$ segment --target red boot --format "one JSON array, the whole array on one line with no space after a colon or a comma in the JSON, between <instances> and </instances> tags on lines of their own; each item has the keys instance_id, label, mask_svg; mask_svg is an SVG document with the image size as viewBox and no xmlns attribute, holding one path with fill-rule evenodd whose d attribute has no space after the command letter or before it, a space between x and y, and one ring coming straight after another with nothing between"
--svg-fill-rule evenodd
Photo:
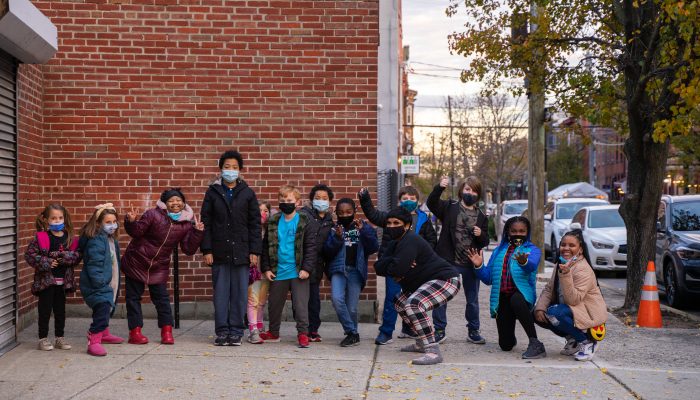
<instances>
[{"instance_id":1,"label":"red boot","mask_svg":"<svg viewBox=\"0 0 700 400\"><path fill-rule=\"evenodd\" d=\"M149 342L148 338L141 334L141 327L137 327L129 331L129 338L128 343L141 345L142 344L146 344Z\"/></svg>"},{"instance_id":2,"label":"red boot","mask_svg":"<svg viewBox=\"0 0 700 400\"><path fill-rule=\"evenodd\" d=\"M174 344L174 339L172 333L172 326L168 325L161 327L161 344L171 345Z\"/></svg>"},{"instance_id":3,"label":"red boot","mask_svg":"<svg viewBox=\"0 0 700 400\"><path fill-rule=\"evenodd\" d=\"M103 346L101 345L101 341L103 332L96 333L92 333L88 331L88 336L87 334L88 342L87 353L94 356L105 356L107 353Z\"/></svg>"},{"instance_id":4,"label":"red boot","mask_svg":"<svg viewBox=\"0 0 700 400\"><path fill-rule=\"evenodd\" d=\"M106 330L102 332L102 337L101 339L102 343L107 344L120 344L125 340L122 338L117 336L110 333L109 328L106 329Z\"/></svg>"}]
</instances>

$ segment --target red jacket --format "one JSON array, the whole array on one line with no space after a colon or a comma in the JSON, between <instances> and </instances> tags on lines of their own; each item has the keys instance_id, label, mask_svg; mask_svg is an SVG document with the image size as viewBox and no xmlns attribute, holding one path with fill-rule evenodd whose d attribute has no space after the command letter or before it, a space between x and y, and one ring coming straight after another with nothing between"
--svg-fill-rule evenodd
<instances>
[{"instance_id":1,"label":"red jacket","mask_svg":"<svg viewBox=\"0 0 700 400\"><path fill-rule=\"evenodd\" d=\"M165 204L158 200L156 207L145 212L138 220L131 222L126 218L124 227L127 233L133 238L122 257L121 266L122 270L127 277L137 280L146 284L162 284L167 283L169 275L169 269L173 251L179 243L183 252L188 255L194 255L198 249L205 233L194 228L194 213L187 204L178 221L174 221L168 216Z\"/></svg>"}]
</instances>

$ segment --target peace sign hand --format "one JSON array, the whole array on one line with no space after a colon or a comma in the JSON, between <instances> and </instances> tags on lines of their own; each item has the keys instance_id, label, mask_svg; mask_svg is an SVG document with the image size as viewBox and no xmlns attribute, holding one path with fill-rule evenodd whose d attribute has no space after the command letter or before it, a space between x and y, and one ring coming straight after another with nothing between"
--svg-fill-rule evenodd
<instances>
[{"instance_id":1,"label":"peace sign hand","mask_svg":"<svg viewBox=\"0 0 700 400\"><path fill-rule=\"evenodd\" d=\"M133 222L138 219L138 215L137 211L132 208L131 210L127 212L127 218L129 222Z\"/></svg>"},{"instance_id":2,"label":"peace sign hand","mask_svg":"<svg viewBox=\"0 0 700 400\"><path fill-rule=\"evenodd\" d=\"M200 230L198 231L203 231L205 227L203 223L198 219L196 215L194 216L194 220L195 224L194 225L195 229Z\"/></svg>"}]
</instances>

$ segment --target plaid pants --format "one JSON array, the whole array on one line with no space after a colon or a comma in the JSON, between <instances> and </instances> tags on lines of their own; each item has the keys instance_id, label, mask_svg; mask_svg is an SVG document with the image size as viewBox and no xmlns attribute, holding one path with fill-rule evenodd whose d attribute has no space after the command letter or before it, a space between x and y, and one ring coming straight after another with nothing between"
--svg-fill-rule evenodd
<instances>
[{"instance_id":1,"label":"plaid pants","mask_svg":"<svg viewBox=\"0 0 700 400\"><path fill-rule=\"evenodd\" d=\"M445 304L455 296L459 292L461 285L459 277L455 277L446 281L442 280L432 280L427 282L422 285L414 292L408 295L402 291L394 300L394 307L405 322L411 326L425 346L435 342L433 326L427 312Z\"/></svg>"}]
</instances>

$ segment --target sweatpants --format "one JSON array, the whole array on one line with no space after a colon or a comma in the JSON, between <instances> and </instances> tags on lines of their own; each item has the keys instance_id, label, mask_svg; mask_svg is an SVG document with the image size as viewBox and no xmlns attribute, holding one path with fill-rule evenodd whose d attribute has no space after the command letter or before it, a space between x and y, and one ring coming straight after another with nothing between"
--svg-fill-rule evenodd
<instances>
[{"instance_id":1,"label":"sweatpants","mask_svg":"<svg viewBox=\"0 0 700 400\"><path fill-rule=\"evenodd\" d=\"M95 305L92 309L92 318L93 320L88 332L93 333L99 333L103 331L108 328L109 324L110 317L112 309L112 305L107 302L103 302Z\"/></svg>"},{"instance_id":2,"label":"sweatpants","mask_svg":"<svg viewBox=\"0 0 700 400\"><path fill-rule=\"evenodd\" d=\"M499 346L504 351L510 351L516 344L515 330L516 320L518 320L529 338L537 338L534 319L530 310L531 306L520 292L518 291L512 294L500 293L499 302L499 306L497 312L496 322L499 336Z\"/></svg>"},{"instance_id":3,"label":"sweatpants","mask_svg":"<svg viewBox=\"0 0 700 400\"><path fill-rule=\"evenodd\" d=\"M214 292L213 298L215 318L215 333L219 336L224 335L243 336L246 328L245 320L248 298L249 266L245 264L241 265L223 264L214 264L212 267L212 273Z\"/></svg>"},{"instance_id":4,"label":"sweatpants","mask_svg":"<svg viewBox=\"0 0 700 400\"><path fill-rule=\"evenodd\" d=\"M63 285L52 285L39 292L38 297L38 333L40 339L48 337L50 317L53 311L54 317L54 321L55 337L64 337L65 320L66 318L65 310L66 298L65 290Z\"/></svg>"},{"instance_id":5,"label":"sweatpants","mask_svg":"<svg viewBox=\"0 0 700 400\"><path fill-rule=\"evenodd\" d=\"M291 290L291 295L293 311L293 315L296 322L297 332L307 334L309 325L308 306L309 300L310 284L308 279L302 280L298 278L279 281L273 280L270 284L268 302L268 311L270 320L269 325L269 330L272 334L279 335L282 314L284 310L287 295Z\"/></svg>"},{"instance_id":6,"label":"sweatpants","mask_svg":"<svg viewBox=\"0 0 700 400\"><path fill-rule=\"evenodd\" d=\"M125 299L127 312L128 326L129 330L139 327L143 327L143 317L141 305L141 301L146 285L142 282L131 278L127 276L125 280ZM166 284L153 284L148 286L151 300L157 311L158 327L161 328L167 325L174 325L168 290Z\"/></svg>"}]
</instances>

